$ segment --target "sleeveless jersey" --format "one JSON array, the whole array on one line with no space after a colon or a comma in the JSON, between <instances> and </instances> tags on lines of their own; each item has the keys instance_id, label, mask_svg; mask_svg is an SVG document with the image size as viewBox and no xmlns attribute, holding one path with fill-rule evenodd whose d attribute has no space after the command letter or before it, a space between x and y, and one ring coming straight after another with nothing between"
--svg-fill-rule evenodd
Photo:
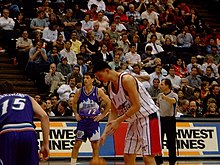
<instances>
[{"instance_id":1,"label":"sleeveless jersey","mask_svg":"<svg viewBox=\"0 0 220 165\"><path fill-rule=\"evenodd\" d=\"M98 89L97 87L93 87L92 91L88 94L85 92L85 87L82 87L81 90L79 98L77 104L77 109L80 116L84 116L87 117L92 116L96 116L100 114L100 104L98 96Z\"/></svg>"},{"instance_id":2,"label":"sleeveless jersey","mask_svg":"<svg viewBox=\"0 0 220 165\"><path fill-rule=\"evenodd\" d=\"M4 125L11 124L29 123L33 125L33 120L34 112L32 107L32 103L28 95L22 94L16 93L18 94L8 94L0 95L0 130Z\"/></svg>"},{"instance_id":3,"label":"sleeveless jersey","mask_svg":"<svg viewBox=\"0 0 220 165\"><path fill-rule=\"evenodd\" d=\"M144 87L141 82L140 82L134 77L135 81L136 79L137 89L139 93L140 109L140 110L136 112L136 113L126 120L126 121L131 122L139 118L147 116L158 111L159 108L157 107L149 94ZM111 100L117 111L118 115L122 115L127 112L131 105L131 103L128 96L125 92L122 85L122 78L125 74L129 74L124 72L125 73L121 73L119 77L119 84L117 93L114 93L112 90L112 84L110 84L110 96Z\"/></svg>"}]
</instances>

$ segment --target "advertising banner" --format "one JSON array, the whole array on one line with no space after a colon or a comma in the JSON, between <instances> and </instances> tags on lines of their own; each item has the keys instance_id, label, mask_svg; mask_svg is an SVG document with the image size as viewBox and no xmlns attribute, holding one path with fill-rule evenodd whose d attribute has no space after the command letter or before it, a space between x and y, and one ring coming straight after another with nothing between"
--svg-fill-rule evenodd
<instances>
[{"instance_id":1,"label":"advertising banner","mask_svg":"<svg viewBox=\"0 0 220 165\"><path fill-rule=\"evenodd\" d=\"M176 135L177 139L177 155L180 157L219 157L220 153L219 142L218 137L220 137L220 123L212 123L204 122L206 123L198 122L177 122L177 131ZM75 141L75 135L74 131L76 130L77 122L63 122L55 121L50 123L50 141L51 157L60 158L70 157L72 149L74 145ZM107 157L123 157L124 141L125 136L127 127L127 123L122 123L119 127L114 136L110 136L106 139L105 143L100 149L100 156ZM88 140L80 147L79 157L92 157L92 149L89 141ZM42 133L40 125L40 122L35 122L39 145L39 147L42 142ZM163 153L166 157L168 154L167 145L165 140L163 144ZM100 122L101 133L103 132L106 122Z\"/></svg>"}]
</instances>

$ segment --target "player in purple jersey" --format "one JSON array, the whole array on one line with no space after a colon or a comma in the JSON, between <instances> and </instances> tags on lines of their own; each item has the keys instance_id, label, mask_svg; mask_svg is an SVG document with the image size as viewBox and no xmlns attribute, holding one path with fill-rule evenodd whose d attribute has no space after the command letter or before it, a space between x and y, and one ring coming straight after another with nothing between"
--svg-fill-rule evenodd
<instances>
[{"instance_id":1,"label":"player in purple jersey","mask_svg":"<svg viewBox=\"0 0 220 165\"><path fill-rule=\"evenodd\" d=\"M83 142L84 142L88 139L90 140L93 151L93 158L99 156L99 144L98 142L100 138L100 132L99 121L104 118L109 111L111 105L109 97L105 94L103 90L93 86L94 78L95 78L93 73L84 73L84 86L76 92L75 97L74 95L73 105L72 109L73 109L76 120L78 121L76 133L76 140L72 151L71 164L71 165L75 165L77 160L79 149L82 143ZM104 110L101 114L100 103L99 97L100 98L105 102L105 105Z\"/></svg>"},{"instance_id":2,"label":"player in purple jersey","mask_svg":"<svg viewBox=\"0 0 220 165\"><path fill-rule=\"evenodd\" d=\"M13 84L6 82L1 84L0 85L0 162L4 165L39 165L39 161L38 146L37 137L34 129L33 118L35 116L41 120L41 126L43 134L43 144L40 151L40 154L45 161L49 158L49 120L47 115L37 102L31 97L27 95L18 93L13 93Z\"/></svg>"}]
</instances>

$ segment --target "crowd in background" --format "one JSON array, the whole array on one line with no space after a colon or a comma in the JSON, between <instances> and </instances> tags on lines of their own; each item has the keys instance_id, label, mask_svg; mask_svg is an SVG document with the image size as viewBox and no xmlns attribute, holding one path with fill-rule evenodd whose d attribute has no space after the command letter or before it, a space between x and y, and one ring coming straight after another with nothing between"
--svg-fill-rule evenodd
<instances>
[{"instance_id":1,"label":"crowd in background","mask_svg":"<svg viewBox=\"0 0 220 165\"><path fill-rule=\"evenodd\" d=\"M51 1L47 0L37 0L31 10L28 12L23 8L32 2L19 0L19 3L11 1L6 1L2 3L2 11L0 21L0 42L1 50L5 50L10 57L16 57L19 66L26 71L27 79L35 81L37 85L47 93L48 99L39 99L40 95L36 95L35 98L42 107L47 111L49 116L72 116L71 106L75 91L83 85L83 74L92 70L93 65L98 61L102 60L108 62L111 68L117 71L130 73L142 82L156 103L157 101L157 96L160 92L159 85L162 79L169 78L172 83L172 88L178 95L178 111L177 116L196 117L219 117L220 107L220 80L219 75L220 69L220 35L216 34L216 29L211 29L205 21L200 16L196 8L190 8L185 1L175 0L85 0L78 1L62 0ZM102 88L107 92L106 88L108 84L103 84L97 79L94 84Z\"/></svg>"}]
</instances>

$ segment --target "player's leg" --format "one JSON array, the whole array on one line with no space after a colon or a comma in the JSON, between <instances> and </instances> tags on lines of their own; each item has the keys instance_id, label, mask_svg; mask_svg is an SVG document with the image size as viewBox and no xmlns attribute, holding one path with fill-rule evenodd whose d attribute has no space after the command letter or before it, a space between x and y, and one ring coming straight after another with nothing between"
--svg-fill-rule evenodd
<instances>
[{"instance_id":1,"label":"player's leg","mask_svg":"<svg viewBox=\"0 0 220 165\"><path fill-rule=\"evenodd\" d=\"M10 165L15 164L16 164L17 150L18 146L17 148L17 138L16 133L12 132L6 132L8 133L0 134L0 162L5 165L6 164Z\"/></svg>"},{"instance_id":2,"label":"player's leg","mask_svg":"<svg viewBox=\"0 0 220 165\"><path fill-rule=\"evenodd\" d=\"M142 152L143 158L145 165L156 165L156 163L154 157L156 155L160 155L161 153L161 149L160 126L160 122L159 122L157 113L153 113L155 114L151 114L149 117L141 118L140 121L140 125L138 125L138 129L141 130L142 134Z\"/></svg>"},{"instance_id":3,"label":"player's leg","mask_svg":"<svg viewBox=\"0 0 220 165\"><path fill-rule=\"evenodd\" d=\"M93 118L90 123L90 126L87 131L89 140L90 140L93 151L93 158L96 157L100 156L99 155L99 144L98 142L100 138L100 129L99 122L95 122L94 123Z\"/></svg>"},{"instance_id":4,"label":"player's leg","mask_svg":"<svg viewBox=\"0 0 220 165\"><path fill-rule=\"evenodd\" d=\"M93 158L98 157L99 157L99 145L98 141L91 141L91 145L93 150Z\"/></svg>"},{"instance_id":5,"label":"player's leg","mask_svg":"<svg viewBox=\"0 0 220 165\"><path fill-rule=\"evenodd\" d=\"M76 163L79 151L80 148L82 144L82 141L78 140L76 140L74 146L72 150L71 159L71 165L75 165Z\"/></svg>"},{"instance_id":6,"label":"player's leg","mask_svg":"<svg viewBox=\"0 0 220 165\"><path fill-rule=\"evenodd\" d=\"M124 154L124 161L125 165L136 165L136 154Z\"/></svg>"}]
</instances>

